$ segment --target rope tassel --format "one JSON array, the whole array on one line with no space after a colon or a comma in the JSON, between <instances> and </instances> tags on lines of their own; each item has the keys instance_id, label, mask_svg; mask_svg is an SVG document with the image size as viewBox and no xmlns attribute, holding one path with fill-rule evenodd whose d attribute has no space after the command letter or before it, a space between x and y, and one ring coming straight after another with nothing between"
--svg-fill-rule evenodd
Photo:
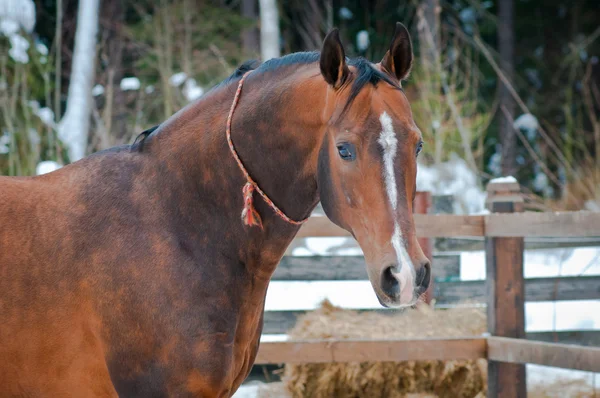
<instances>
[{"instance_id":1,"label":"rope tassel","mask_svg":"<svg viewBox=\"0 0 600 398\"><path fill-rule=\"evenodd\" d=\"M243 190L244 202L244 207L241 214L242 219L245 225L251 226L256 225L263 229L261 218L256 209L254 208L253 201L254 186L251 182L247 182L244 186Z\"/></svg>"}]
</instances>

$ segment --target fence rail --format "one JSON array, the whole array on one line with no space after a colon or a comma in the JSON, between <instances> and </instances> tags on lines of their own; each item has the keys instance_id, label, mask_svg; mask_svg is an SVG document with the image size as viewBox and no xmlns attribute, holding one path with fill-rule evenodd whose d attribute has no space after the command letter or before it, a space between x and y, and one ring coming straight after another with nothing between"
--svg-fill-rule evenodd
<instances>
[{"instance_id":1,"label":"fence rail","mask_svg":"<svg viewBox=\"0 0 600 398\"><path fill-rule=\"evenodd\" d=\"M522 364L529 363L547 366L595 372L600 372L600 348L532 341L520 339L496 337L485 337L409 339L405 340L325 340L303 341L271 342L262 343L256 360L256 364L272 364L291 363L295 364L316 363L385 361L395 361L477 359L484 358L490 360Z\"/></svg>"},{"instance_id":2,"label":"fence rail","mask_svg":"<svg viewBox=\"0 0 600 398\"><path fill-rule=\"evenodd\" d=\"M448 215L414 214L414 218L417 236L430 238L441 237L563 237L600 237L600 212L579 211L577 212L560 212L546 213L530 212L511 214L468 215ZM347 231L339 227L323 216L312 216L299 231L295 238L318 237L347 237L351 236Z\"/></svg>"}]
</instances>

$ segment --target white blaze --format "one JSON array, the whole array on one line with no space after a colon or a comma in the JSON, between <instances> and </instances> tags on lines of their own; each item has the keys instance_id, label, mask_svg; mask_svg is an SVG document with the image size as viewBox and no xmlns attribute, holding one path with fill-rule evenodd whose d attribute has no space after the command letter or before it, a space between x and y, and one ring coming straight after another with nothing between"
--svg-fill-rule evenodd
<instances>
[{"instance_id":1,"label":"white blaze","mask_svg":"<svg viewBox=\"0 0 600 398\"><path fill-rule=\"evenodd\" d=\"M384 152L383 157L384 166L383 171L387 194L394 213L394 231L391 240L392 245L395 251L400 272L393 275L399 280L401 288L401 302L407 303L412 302L414 294L414 269L411 261L407 253L399 224L395 214L397 209L398 195L396 185L396 180L394 170L394 161L397 151L397 139L393 127L392 120L386 112L383 112L380 117L382 128L378 142L382 147Z\"/></svg>"}]
</instances>

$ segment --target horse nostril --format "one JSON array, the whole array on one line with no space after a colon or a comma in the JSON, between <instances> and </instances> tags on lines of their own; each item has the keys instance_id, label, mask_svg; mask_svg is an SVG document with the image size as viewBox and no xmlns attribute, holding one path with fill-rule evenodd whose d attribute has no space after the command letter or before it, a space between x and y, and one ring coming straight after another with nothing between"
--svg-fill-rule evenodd
<instances>
[{"instance_id":1,"label":"horse nostril","mask_svg":"<svg viewBox=\"0 0 600 398\"><path fill-rule=\"evenodd\" d=\"M417 285L421 290L425 291L428 287L430 283L431 271L430 267L431 268L429 260L425 263L424 263L417 273L417 277L416 279Z\"/></svg>"},{"instance_id":2,"label":"horse nostril","mask_svg":"<svg viewBox=\"0 0 600 398\"><path fill-rule=\"evenodd\" d=\"M382 273L381 282L381 288L385 294L391 297L395 297L399 295L401 290L400 282L398 280L393 274L397 271L397 267L395 265L391 265L386 268Z\"/></svg>"}]
</instances>

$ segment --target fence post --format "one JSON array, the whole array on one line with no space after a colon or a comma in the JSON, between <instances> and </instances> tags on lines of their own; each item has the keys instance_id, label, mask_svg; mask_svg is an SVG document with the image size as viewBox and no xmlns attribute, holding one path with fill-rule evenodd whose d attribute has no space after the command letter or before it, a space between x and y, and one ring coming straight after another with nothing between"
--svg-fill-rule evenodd
<instances>
[{"instance_id":1,"label":"fence post","mask_svg":"<svg viewBox=\"0 0 600 398\"><path fill-rule=\"evenodd\" d=\"M432 239L421 237L417 239L422 249L424 254L432 263L432 274L429 286L427 290L421 297L425 303L430 304L433 297L433 280L435 273L433 270L433 256ZM431 192L425 191L417 191L415 198L413 212L417 214L428 214L430 211L432 201L431 196Z\"/></svg>"},{"instance_id":2,"label":"fence post","mask_svg":"<svg viewBox=\"0 0 600 398\"><path fill-rule=\"evenodd\" d=\"M491 335L516 338L525 338L524 293L523 263L524 249L524 237L509 237L495 238L485 237L486 263L487 311L488 331ZM488 361L488 398L523 398L527 397L526 388L526 378L525 365ZM488 198L486 202L486 206L490 212L497 213L523 212L524 208L524 202L517 182L497 182L491 181L487 187Z\"/></svg>"}]
</instances>

